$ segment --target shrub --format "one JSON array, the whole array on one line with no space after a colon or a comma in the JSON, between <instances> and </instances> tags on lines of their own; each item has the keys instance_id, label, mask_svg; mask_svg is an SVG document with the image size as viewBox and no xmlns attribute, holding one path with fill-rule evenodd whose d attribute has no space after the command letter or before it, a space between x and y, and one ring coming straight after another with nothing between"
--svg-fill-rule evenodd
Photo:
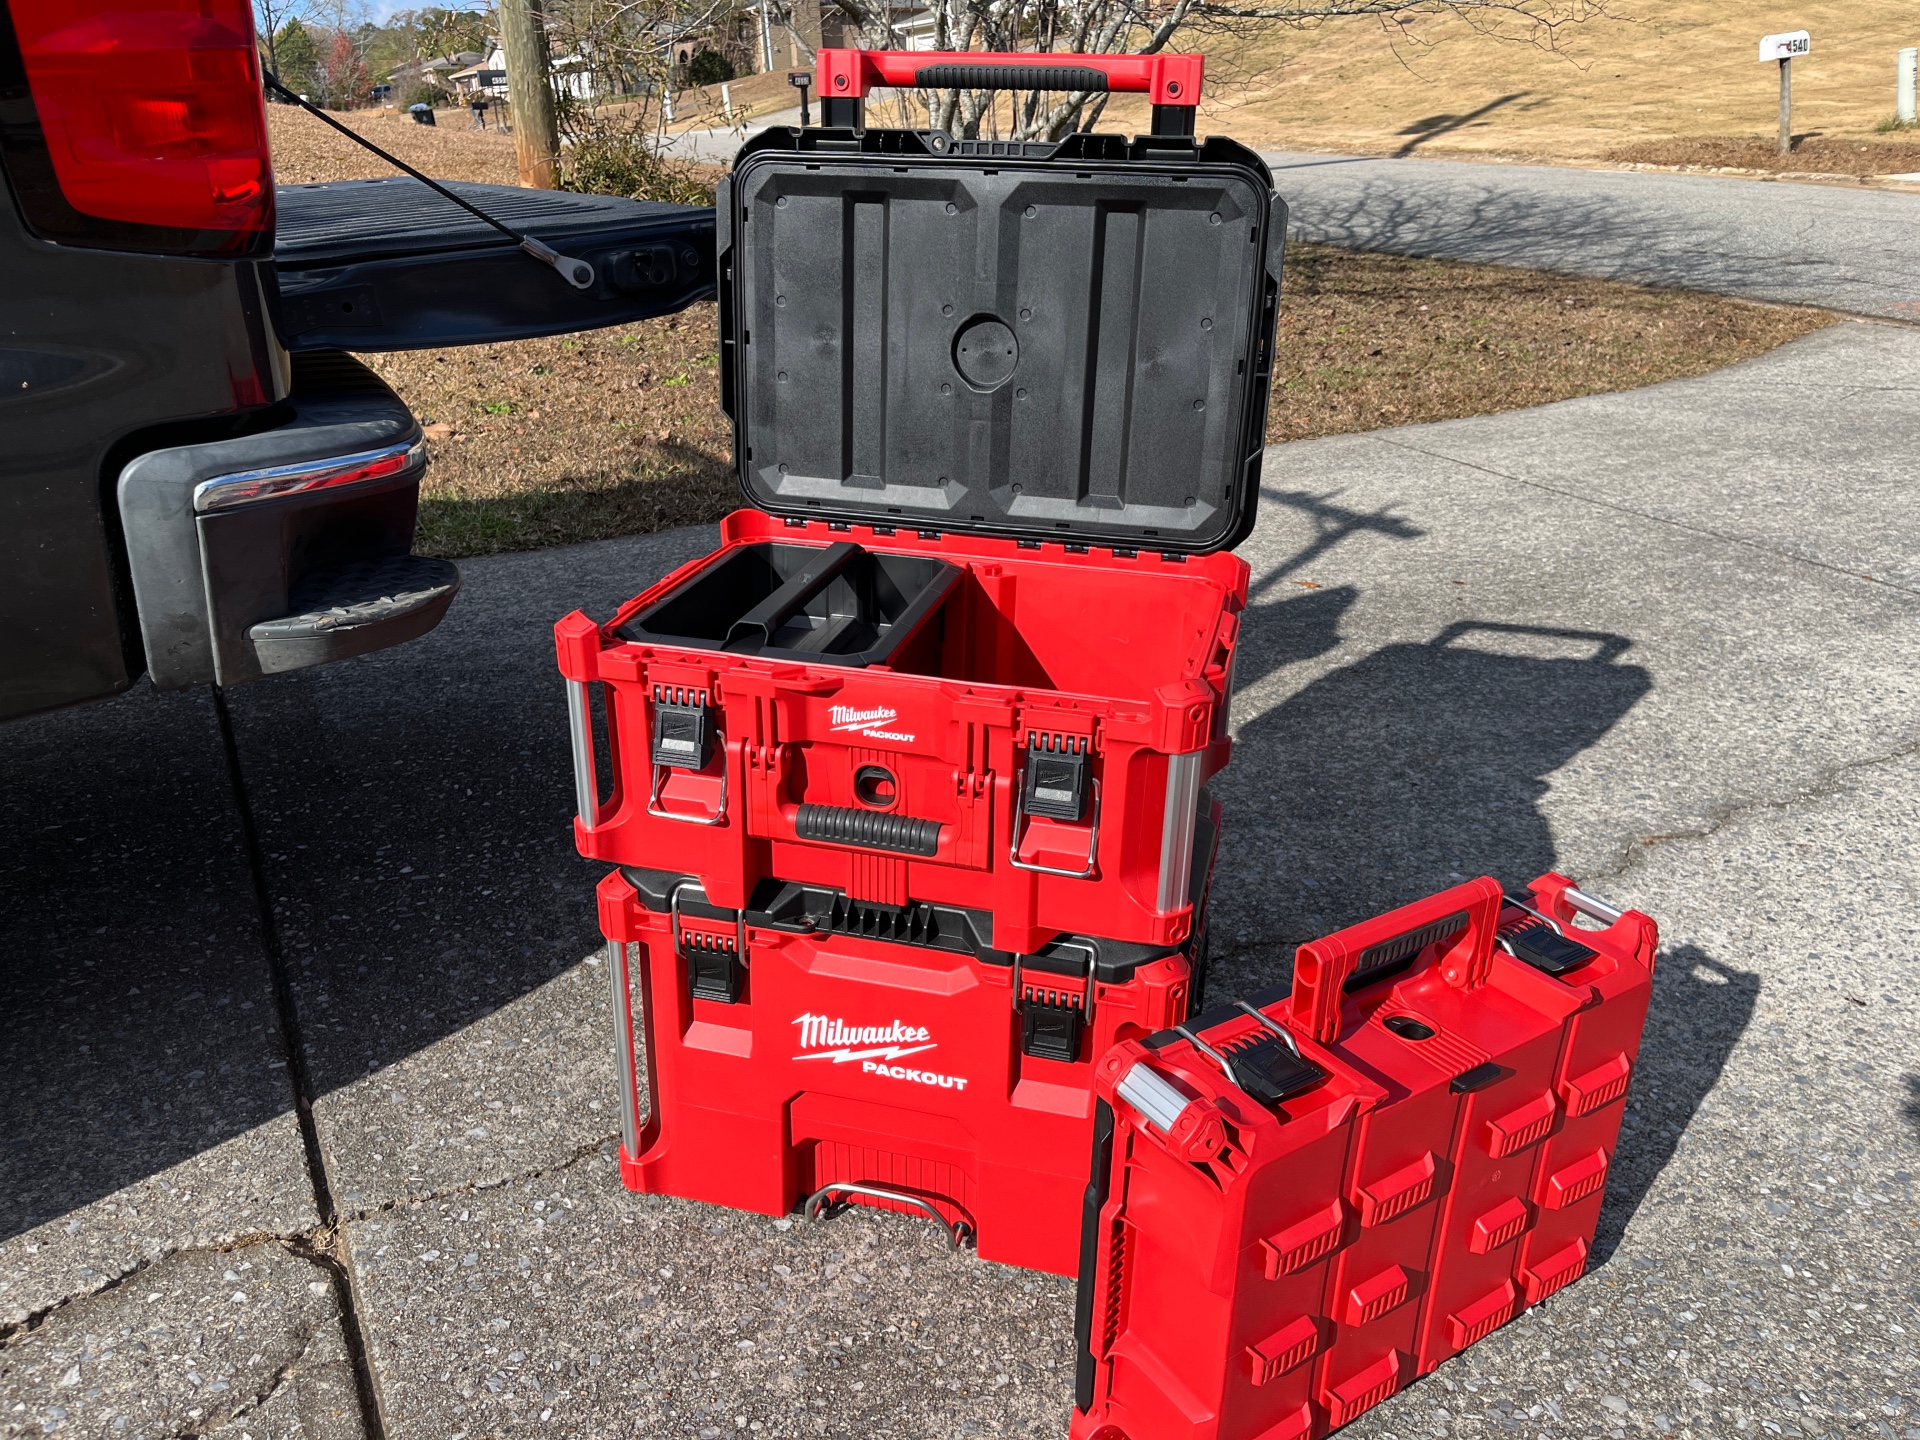
<instances>
[{"instance_id":1,"label":"shrub","mask_svg":"<svg viewBox=\"0 0 1920 1440\"><path fill-rule=\"evenodd\" d=\"M561 153L558 180L559 189L697 206L714 204L714 188L691 166L665 160L649 147L644 134L600 121L588 121L577 127Z\"/></svg>"},{"instance_id":2,"label":"shrub","mask_svg":"<svg viewBox=\"0 0 1920 1440\"><path fill-rule=\"evenodd\" d=\"M734 78L733 67L722 54L709 49L703 49L693 56L687 67L687 83L694 88L730 81Z\"/></svg>"}]
</instances>

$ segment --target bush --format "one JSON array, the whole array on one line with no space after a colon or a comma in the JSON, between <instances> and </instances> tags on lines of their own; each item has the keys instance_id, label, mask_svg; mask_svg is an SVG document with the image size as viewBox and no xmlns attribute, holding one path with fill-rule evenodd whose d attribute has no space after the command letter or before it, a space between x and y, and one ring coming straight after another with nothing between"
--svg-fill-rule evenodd
<instances>
[{"instance_id":1,"label":"bush","mask_svg":"<svg viewBox=\"0 0 1920 1440\"><path fill-rule=\"evenodd\" d=\"M665 160L649 147L643 134L601 122L589 122L576 128L560 157L558 189L698 206L714 204L714 189L693 166Z\"/></svg>"},{"instance_id":2,"label":"bush","mask_svg":"<svg viewBox=\"0 0 1920 1440\"><path fill-rule=\"evenodd\" d=\"M723 55L710 49L702 50L693 56L687 67L687 83L694 88L730 81L734 78L733 67Z\"/></svg>"},{"instance_id":3,"label":"bush","mask_svg":"<svg viewBox=\"0 0 1920 1440\"><path fill-rule=\"evenodd\" d=\"M408 109L417 104L425 104L436 108L449 104L451 98L447 91L441 87L428 83L418 83L409 89L400 101L400 108Z\"/></svg>"}]
</instances>

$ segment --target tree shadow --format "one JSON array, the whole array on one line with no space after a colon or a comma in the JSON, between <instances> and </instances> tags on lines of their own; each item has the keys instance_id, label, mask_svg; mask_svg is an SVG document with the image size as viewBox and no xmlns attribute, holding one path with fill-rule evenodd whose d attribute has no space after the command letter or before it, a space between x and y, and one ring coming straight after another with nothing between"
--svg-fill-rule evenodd
<instances>
[{"instance_id":1,"label":"tree shadow","mask_svg":"<svg viewBox=\"0 0 1920 1440\"><path fill-rule=\"evenodd\" d=\"M1694 945L1684 945L1661 955L1656 964L1649 1013L1593 1248L1593 1264L1603 1264L1613 1255L1648 1192L1672 1159L1695 1114L1718 1081L1733 1050L1753 1017L1760 989L1759 975L1724 964Z\"/></svg>"},{"instance_id":2,"label":"tree shadow","mask_svg":"<svg viewBox=\"0 0 1920 1440\"><path fill-rule=\"evenodd\" d=\"M1317 679L1239 730L1234 761L1216 785L1227 807L1229 843L1214 890L1219 994L1251 989L1287 978L1296 944L1483 872L1517 883L1554 868L1556 851L1550 826L1538 807L1552 773L1601 738L1652 686L1647 670L1621 661L1631 642L1614 634L1461 620L1426 642L1391 644ZM1298 600L1249 609L1243 617L1243 645L1254 662L1283 660L1338 640L1326 628L1351 599L1338 593L1303 624ZM1251 949L1229 955L1235 940Z\"/></svg>"},{"instance_id":3,"label":"tree shadow","mask_svg":"<svg viewBox=\"0 0 1920 1440\"><path fill-rule=\"evenodd\" d=\"M1499 97L1472 111L1458 114L1441 114L1425 117L1398 131L1400 135L1413 137L1392 153L1396 159L1411 155L1420 146L1431 140L1473 125L1495 111L1527 97L1533 92L1523 90Z\"/></svg>"}]
</instances>

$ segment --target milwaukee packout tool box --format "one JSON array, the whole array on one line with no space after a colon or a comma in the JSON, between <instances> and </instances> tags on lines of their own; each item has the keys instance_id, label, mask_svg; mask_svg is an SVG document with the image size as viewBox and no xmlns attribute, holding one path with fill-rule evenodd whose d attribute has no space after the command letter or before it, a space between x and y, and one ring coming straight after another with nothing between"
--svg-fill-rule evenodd
<instances>
[{"instance_id":1,"label":"milwaukee packout tool box","mask_svg":"<svg viewBox=\"0 0 1920 1440\"><path fill-rule=\"evenodd\" d=\"M1300 948L1293 987L1210 1010L1178 1028L1116 1046L1097 1064L1099 1103L1078 1309L1080 1353L1075 1440L1283 1440L1330 1432L1582 1274L1587 1260L1648 1002L1657 929L1645 914L1617 911L1550 874L1516 898L1485 877ZM1575 928L1576 911L1605 923L1602 929Z\"/></svg>"},{"instance_id":2,"label":"milwaukee packout tool box","mask_svg":"<svg viewBox=\"0 0 1920 1440\"><path fill-rule=\"evenodd\" d=\"M1248 568L1229 552L1254 523L1285 218L1260 159L1233 141L1191 138L1199 57L952 57L821 51L821 82L844 128L768 130L745 144L717 199L721 362L739 479L753 506L724 520L719 550L664 577L600 624L577 612L556 627L561 668L570 684L583 854L693 876L714 905L740 909L767 879L834 888L859 904L963 906L991 911L999 949L1032 955L1063 933L1174 947L1191 932L1190 873L1201 786L1226 760L1229 681ZM944 84L1149 89L1160 135L1077 134L1049 144L953 140L945 134L856 128L858 98L900 65L946 66ZM612 792L603 800L594 771L591 685L605 704Z\"/></svg>"},{"instance_id":3,"label":"milwaukee packout tool box","mask_svg":"<svg viewBox=\"0 0 1920 1440\"><path fill-rule=\"evenodd\" d=\"M1064 1274L1076 1274L1093 1131L1095 1061L1118 1041L1151 1034L1186 1018L1196 966L1204 965L1204 931L1184 949L1067 935L1025 954L998 948L991 913L942 905L872 906L825 887L765 880L744 913L712 904L694 879L632 867L609 875L599 888L600 919L608 941L622 1120L621 1174L627 1186L777 1215L844 1201L932 1215L956 1238L971 1233L982 1257ZM1202 817L1192 901L1203 918L1218 808Z\"/></svg>"}]
</instances>

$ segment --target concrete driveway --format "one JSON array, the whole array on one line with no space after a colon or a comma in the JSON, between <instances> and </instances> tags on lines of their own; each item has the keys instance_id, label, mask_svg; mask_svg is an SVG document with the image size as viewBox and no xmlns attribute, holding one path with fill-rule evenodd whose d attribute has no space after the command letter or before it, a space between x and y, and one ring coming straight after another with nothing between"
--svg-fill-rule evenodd
<instances>
[{"instance_id":1,"label":"concrete driveway","mask_svg":"<svg viewBox=\"0 0 1920 1440\"><path fill-rule=\"evenodd\" d=\"M692 530L472 563L462 599L438 633L398 651L233 692L133 696L0 729L5 912L0 960L0 1435L457 1438L501 1434L927 1437L1064 1434L1072 1351L1070 1283L946 1253L929 1226L861 1212L812 1226L625 1194L610 1163L614 1088L587 865L570 850L570 777L548 626L576 604L597 615L712 540ZM1910 459L1920 447L1920 330L1851 321L1712 377L1500 416L1292 445L1270 452L1241 671L1216 924L1219 995L1281 978L1296 941L1480 870L1518 881L1553 866L1662 918L1666 939L1645 1049L1591 1275L1356 1424L1354 1435L1919 1435L1920 1032L1914 935L1920 932L1920 542Z\"/></svg>"}]
</instances>

